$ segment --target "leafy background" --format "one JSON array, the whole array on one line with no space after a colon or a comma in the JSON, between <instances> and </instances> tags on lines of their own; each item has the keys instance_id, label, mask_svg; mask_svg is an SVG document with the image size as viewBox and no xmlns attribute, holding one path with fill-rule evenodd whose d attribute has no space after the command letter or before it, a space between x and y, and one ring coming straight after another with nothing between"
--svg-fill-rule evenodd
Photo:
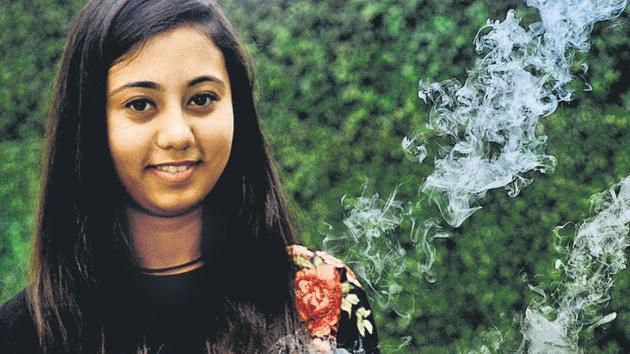
<instances>
[{"instance_id":1,"label":"leafy background","mask_svg":"<svg viewBox=\"0 0 630 354\"><path fill-rule=\"evenodd\" d=\"M344 213L340 202L342 195L360 196L367 177L370 190L386 195L398 185L401 199L414 200L421 181L432 170L429 162L421 166L405 159L400 144L402 137L423 128L429 109L417 97L418 79L465 78L474 61L472 39L487 19L503 19L508 8L516 8L526 24L536 20L536 14L519 1L409 0L405 1L331 0L313 2L304 0L228 0L221 2L247 46L257 68L257 98L266 134L275 154L290 201L306 243L318 249L326 232L340 231ZM410 295L397 298L395 308L407 310L397 315L391 307L374 304L379 332L386 353L394 351L403 343L400 352L444 353L479 349L489 330L500 329L508 342L517 338L518 319L533 296L523 278L536 284L552 282L560 277L554 270L553 227L568 222L576 223L590 215L587 197L612 185L630 173L630 46L630 28L627 11L616 21L595 25L592 51L577 54L578 63L585 62L591 66L584 79L592 85L592 91L584 92L585 83L577 81L575 99L540 124L549 138L548 152L559 159L558 168L550 176L535 175L536 181L513 200L500 190L491 192L482 201L484 208L453 233L454 237L436 242L436 283L412 279L397 279ZM48 105L54 75L70 23L84 1L74 0L0 0L0 303L8 299L25 285L37 201L44 114ZM621 353L630 351L630 272L622 271L616 279L609 310L619 313L616 320L602 327L583 332L579 343L586 353Z\"/></svg>"}]
</instances>

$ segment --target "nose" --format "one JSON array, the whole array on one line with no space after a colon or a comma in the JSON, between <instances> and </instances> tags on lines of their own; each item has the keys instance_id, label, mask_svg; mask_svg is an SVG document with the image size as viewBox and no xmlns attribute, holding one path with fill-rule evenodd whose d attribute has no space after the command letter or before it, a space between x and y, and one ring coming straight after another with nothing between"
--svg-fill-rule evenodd
<instances>
[{"instance_id":1,"label":"nose","mask_svg":"<svg viewBox=\"0 0 630 354\"><path fill-rule=\"evenodd\" d=\"M156 142L158 146L163 149L182 150L188 149L194 142L194 135L192 127L181 110L176 109L165 112L159 121L159 128Z\"/></svg>"}]
</instances>

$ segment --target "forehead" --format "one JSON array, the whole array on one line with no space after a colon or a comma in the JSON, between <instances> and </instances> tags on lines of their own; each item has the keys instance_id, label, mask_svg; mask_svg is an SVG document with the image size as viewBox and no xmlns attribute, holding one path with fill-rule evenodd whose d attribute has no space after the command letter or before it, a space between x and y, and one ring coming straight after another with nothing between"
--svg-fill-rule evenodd
<instances>
[{"instance_id":1,"label":"forehead","mask_svg":"<svg viewBox=\"0 0 630 354\"><path fill-rule=\"evenodd\" d=\"M187 26L177 28L158 35L151 39L137 50L129 54L122 60L111 67L108 72L108 86L110 90L132 81L152 81L166 85L187 80L192 77L204 75L213 75L227 82L227 72L222 54L219 48L204 34L192 27Z\"/></svg>"}]
</instances>

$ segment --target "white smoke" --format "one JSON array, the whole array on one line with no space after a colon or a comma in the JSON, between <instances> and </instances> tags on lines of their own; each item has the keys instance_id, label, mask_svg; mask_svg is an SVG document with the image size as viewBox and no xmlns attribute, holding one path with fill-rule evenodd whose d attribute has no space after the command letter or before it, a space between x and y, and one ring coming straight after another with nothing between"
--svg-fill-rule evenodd
<instances>
[{"instance_id":1,"label":"white smoke","mask_svg":"<svg viewBox=\"0 0 630 354\"><path fill-rule=\"evenodd\" d=\"M522 189L533 182L532 172L548 173L558 164L555 158L545 153L547 137L540 132L539 120L552 114L561 102L571 100L573 92L569 86L575 75L572 69L574 52L589 50L589 37L595 23L616 18L625 8L628 0L526 0L526 4L538 9L541 21L523 28L514 10L509 10L504 21L490 21L478 31L474 41L476 51L480 56L463 85L454 79L438 83L420 82L419 97L432 105L427 126L434 135L449 137L451 144L434 163L435 169L426 179L420 189L437 204L444 220L452 227L458 227L481 206L477 203L490 189L505 188L511 197L516 197ZM577 235L568 259L557 264L565 270L565 282L559 287L565 291L556 306L535 304L528 308L523 323L523 344L520 350L532 353L572 353L578 351L577 334L584 325L596 326L615 319L615 314L585 319L582 310L588 307L605 305L616 272L625 267L624 251L627 246L626 236L628 180L622 183L619 195L610 194L610 198L600 197L598 216L584 223ZM402 292L396 280L400 274L421 276L430 281L435 281L431 268L435 255L434 238L449 237L438 221L423 220L419 202L405 203L397 200L395 191L384 201L377 193L368 198L364 192L358 199L344 199L348 217L343 221L348 231L328 234L324 241L324 248L349 260L376 293L390 298ZM427 136L416 135L402 139L402 148L412 160L421 163L428 157ZM474 352L494 352L502 340L499 333L491 345L483 346ZM409 237L399 237L400 226L407 221L412 226ZM583 73L588 68L582 64Z\"/></svg>"},{"instance_id":2,"label":"white smoke","mask_svg":"<svg viewBox=\"0 0 630 354\"><path fill-rule=\"evenodd\" d=\"M451 226L458 227L480 207L477 202L488 190L505 187L513 198L521 189L533 181L525 175L530 171L547 172L556 166L556 158L545 154L547 136L537 133L538 120L553 113L560 102L571 100L572 92L568 85L574 78L571 69L575 50L589 50L588 40L594 23L618 16L626 6L626 0L562 0L546 1L528 0L527 4L539 10L541 21L523 28L513 9L509 11L504 21L489 21L480 30L474 41L477 53L484 56L477 61L463 85L453 79L440 83L420 82L419 98L432 103L428 126L435 134L449 136L452 140L452 147L445 156L435 161L435 170L427 179L422 188L437 204L444 218ZM426 155L426 142L417 137L403 139L404 149L420 162Z\"/></svg>"},{"instance_id":3,"label":"white smoke","mask_svg":"<svg viewBox=\"0 0 630 354\"><path fill-rule=\"evenodd\" d=\"M630 243L628 239L630 216L630 176L620 182L618 194L613 187L606 192L593 196L590 201L597 215L584 221L579 227L571 245L567 250L566 260L559 260L555 263L563 272L564 277L558 288L557 299L544 298L542 302L532 304L526 311L522 327L523 339L522 351L526 350L529 354L548 353L578 353L578 334L586 326L593 328L614 320L617 314L613 313L602 316L593 311L603 309L610 299L610 291L617 273L626 267L625 253Z\"/></svg>"}]
</instances>

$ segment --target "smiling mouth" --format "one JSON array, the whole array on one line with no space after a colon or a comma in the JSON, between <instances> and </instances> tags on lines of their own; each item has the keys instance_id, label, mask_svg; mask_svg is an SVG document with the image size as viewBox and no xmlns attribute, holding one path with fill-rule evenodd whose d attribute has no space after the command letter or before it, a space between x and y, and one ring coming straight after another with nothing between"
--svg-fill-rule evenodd
<instances>
[{"instance_id":1,"label":"smiling mouth","mask_svg":"<svg viewBox=\"0 0 630 354\"><path fill-rule=\"evenodd\" d=\"M200 163L200 160L185 160L183 161L174 161L155 164L147 166L150 168L155 168L162 171L167 172L173 173L180 172L184 171Z\"/></svg>"},{"instance_id":2,"label":"smiling mouth","mask_svg":"<svg viewBox=\"0 0 630 354\"><path fill-rule=\"evenodd\" d=\"M161 171L170 173L174 173L183 172L191 168L192 168L193 164L188 165L177 166L171 165L163 165L155 166L155 168Z\"/></svg>"},{"instance_id":3,"label":"smiling mouth","mask_svg":"<svg viewBox=\"0 0 630 354\"><path fill-rule=\"evenodd\" d=\"M190 180L194 172L196 166L202 162L200 161L184 161L180 162L171 162L148 166L153 173L164 182L171 184L180 184Z\"/></svg>"}]
</instances>

